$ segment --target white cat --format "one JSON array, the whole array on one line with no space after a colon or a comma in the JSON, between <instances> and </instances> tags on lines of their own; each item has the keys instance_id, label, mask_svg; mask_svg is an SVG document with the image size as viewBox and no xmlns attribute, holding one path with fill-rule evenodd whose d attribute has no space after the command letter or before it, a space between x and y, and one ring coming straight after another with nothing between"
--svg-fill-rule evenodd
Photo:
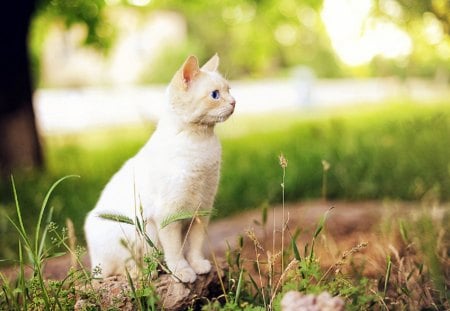
<instances>
[{"instance_id":1,"label":"white cat","mask_svg":"<svg viewBox=\"0 0 450 311\"><path fill-rule=\"evenodd\" d=\"M130 260L130 251L120 242L123 240L136 251L141 254L146 251L137 237L135 226L100 218L100 214L110 214L123 215L133 219L140 214L139 210L141 205L144 218L147 222L146 231L153 241L162 247L167 266L177 278L183 282L194 282L198 274L209 273L212 264L203 256L202 249L208 217L203 217L201 222L194 221L188 233L186 247L181 249L190 220L173 222L162 229L161 223L170 216L182 211L211 210L214 201L219 179L221 156L221 145L214 131L215 124L224 121L234 112L235 100L230 94L228 82L218 73L219 57L215 55L200 69L196 57L190 56L174 76L167 90L167 108L151 138L135 156L127 161L121 169L113 176L104 189L96 206L88 215L85 224L85 231L92 267L100 266L102 277L117 274L125 274L125 267L131 269L135 268Z\"/></svg>"}]
</instances>

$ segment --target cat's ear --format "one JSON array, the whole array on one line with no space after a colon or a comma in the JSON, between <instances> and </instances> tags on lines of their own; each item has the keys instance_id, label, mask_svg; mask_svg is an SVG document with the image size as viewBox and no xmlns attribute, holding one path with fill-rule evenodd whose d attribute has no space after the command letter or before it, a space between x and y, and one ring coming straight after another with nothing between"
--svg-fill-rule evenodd
<instances>
[{"instance_id":1,"label":"cat's ear","mask_svg":"<svg viewBox=\"0 0 450 311\"><path fill-rule=\"evenodd\" d=\"M219 64L219 57L216 52L216 54L215 55L211 57L211 59L206 62L202 67L203 70L212 72L217 71Z\"/></svg>"},{"instance_id":2,"label":"cat's ear","mask_svg":"<svg viewBox=\"0 0 450 311\"><path fill-rule=\"evenodd\" d=\"M183 65L181 70L183 82L187 87L192 80L193 82L193 80L200 71L197 58L194 56L189 56Z\"/></svg>"}]
</instances>

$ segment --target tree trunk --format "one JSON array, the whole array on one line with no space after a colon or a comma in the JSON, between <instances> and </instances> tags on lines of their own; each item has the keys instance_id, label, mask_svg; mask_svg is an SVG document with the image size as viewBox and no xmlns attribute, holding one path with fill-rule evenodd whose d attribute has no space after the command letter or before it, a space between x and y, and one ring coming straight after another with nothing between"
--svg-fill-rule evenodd
<instances>
[{"instance_id":1,"label":"tree trunk","mask_svg":"<svg viewBox=\"0 0 450 311\"><path fill-rule=\"evenodd\" d=\"M37 133L32 105L30 101L28 104L17 105L19 106L14 112L6 114L0 114L0 170L2 175L9 175L16 169L23 170L41 166L42 160L41 150Z\"/></svg>"},{"instance_id":2,"label":"tree trunk","mask_svg":"<svg viewBox=\"0 0 450 311\"><path fill-rule=\"evenodd\" d=\"M14 169L26 169L42 165L42 155L36 127L32 101L32 86L30 74L30 65L27 44L27 39L31 18L34 8L34 1L30 0L23 1L8 1L6 6L0 14L0 36L2 43L0 51L0 175L10 175Z\"/></svg>"}]
</instances>

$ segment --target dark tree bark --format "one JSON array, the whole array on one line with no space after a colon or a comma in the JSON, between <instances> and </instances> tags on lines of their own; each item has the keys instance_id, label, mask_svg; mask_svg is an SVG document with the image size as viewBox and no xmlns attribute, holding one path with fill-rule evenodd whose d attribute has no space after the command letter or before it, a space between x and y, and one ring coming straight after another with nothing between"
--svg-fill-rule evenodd
<instances>
[{"instance_id":1,"label":"dark tree bark","mask_svg":"<svg viewBox=\"0 0 450 311\"><path fill-rule=\"evenodd\" d=\"M14 169L25 169L42 165L42 154L37 132L32 102L32 88L27 40L31 18L35 4L33 0L23 0L19 1L8 1L0 14L0 131L0 175L10 175Z\"/></svg>"}]
</instances>

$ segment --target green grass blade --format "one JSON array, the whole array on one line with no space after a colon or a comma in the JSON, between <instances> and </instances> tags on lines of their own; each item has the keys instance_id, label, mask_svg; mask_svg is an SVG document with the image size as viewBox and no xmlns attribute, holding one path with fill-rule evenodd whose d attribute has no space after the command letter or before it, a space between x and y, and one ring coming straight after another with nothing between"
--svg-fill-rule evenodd
<instances>
[{"instance_id":1,"label":"green grass blade","mask_svg":"<svg viewBox=\"0 0 450 311\"><path fill-rule=\"evenodd\" d=\"M135 223L134 221L135 226L140 234L142 234L144 231L143 225L137 216L135 218Z\"/></svg>"},{"instance_id":2,"label":"green grass blade","mask_svg":"<svg viewBox=\"0 0 450 311\"><path fill-rule=\"evenodd\" d=\"M18 221L17 225L8 215L7 217L19 234L20 237L19 242L19 260L21 272L19 278L19 283L22 291L24 310L27 310L27 303L25 279L23 266L24 264L23 251L22 247L24 247L33 263L34 275L38 280L40 289L42 293L42 298L44 302L44 306L45 310L52 310L51 300L43 278L42 271L41 252L43 248L42 244L44 240L39 236L43 216L49 197L56 186L63 180L73 176L67 176L54 183L46 195L39 214L35 234L34 248L32 242L28 236L24 226L19 202L16 188L13 176L11 176L11 179ZM43 236L45 237L48 226L46 230L44 230ZM41 239L41 243L39 243L40 237Z\"/></svg>"},{"instance_id":3,"label":"green grass blade","mask_svg":"<svg viewBox=\"0 0 450 311\"><path fill-rule=\"evenodd\" d=\"M308 257L309 245L307 242L304 247L304 257Z\"/></svg>"},{"instance_id":4,"label":"green grass blade","mask_svg":"<svg viewBox=\"0 0 450 311\"><path fill-rule=\"evenodd\" d=\"M404 221L400 220L399 225L399 229L402 239L405 244L408 244L410 240L409 239L408 233L406 227L405 229L405 225Z\"/></svg>"},{"instance_id":5,"label":"green grass blade","mask_svg":"<svg viewBox=\"0 0 450 311\"><path fill-rule=\"evenodd\" d=\"M294 256L294 257L296 260L301 261L301 256L298 249L295 238L293 237L291 240L291 244Z\"/></svg>"},{"instance_id":6,"label":"green grass blade","mask_svg":"<svg viewBox=\"0 0 450 311\"><path fill-rule=\"evenodd\" d=\"M262 224L264 227L267 223L268 215L268 208L269 206L266 202L264 205L263 203L262 210Z\"/></svg>"},{"instance_id":7,"label":"green grass blade","mask_svg":"<svg viewBox=\"0 0 450 311\"><path fill-rule=\"evenodd\" d=\"M262 294L260 289L256 282L251 275L252 274L248 274L249 278L249 279L251 282L256 292L256 294L262 297Z\"/></svg>"},{"instance_id":8,"label":"green grass blade","mask_svg":"<svg viewBox=\"0 0 450 311\"><path fill-rule=\"evenodd\" d=\"M128 269L125 269L126 274L128 283L129 283L131 290L132 297L133 297L137 304L138 308L138 310L144 310L140 297L138 297L136 290L136 288L129 272Z\"/></svg>"},{"instance_id":9,"label":"green grass blade","mask_svg":"<svg viewBox=\"0 0 450 311\"><path fill-rule=\"evenodd\" d=\"M213 214L213 210L199 210L197 211L192 211L194 212L188 211L182 211L169 216L165 219L163 220L161 224L161 228L163 228L174 222L188 219L192 219L194 217L199 217L210 216Z\"/></svg>"},{"instance_id":10,"label":"green grass blade","mask_svg":"<svg viewBox=\"0 0 450 311\"><path fill-rule=\"evenodd\" d=\"M238 268L241 268L241 262L240 258L241 254L239 251L238 253L236 253L235 263Z\"/></svg>"},{"instance_id":11,"label":"green grass blade","mask_svg":"<svg viewBox=\"0 0 450 311\"><path fill-rule=\"evenodd\" d=\"M23 232L20 227L20 225L17 225L7 214L6 216L7 218L16 230L18 233L20 237L24 243L28 248L31 247L31 243L29 239L26 235L26 232Z\"/></svg>"},{"instance_id":12,"label":"green grass blade","mask_svg":"<svg viewBox=\"0 0 450 311\"><path fill-rule=\"evenodd\" d=\"M294 257L294 258L300 262L301 260L301 256L298 248L296 242L298 238L301 233L301 229L297 228L293 235L291 239L291 246L293 251Z\"/></svg>"},{"instance_id":13,"label":"green grass blade","mask_svg":"<svg viewBox=\"0 0 450 311\"><path fill-rule=\"evenodd\" d=\"M241 269L237 285L235 299L235 304L238 304L239 301L242 288L243 279L243 275L244 269Z\"/></svg>"},{"instance_id":14,"label":"green grass blade","mask_svg":"<svg viewBox=\"0 0 450 311\"><path fill-rule=\"evenodd\" d=\"M329 214L334 207L330 207L321 218L315 231L312 239L309 257L309 262L312 262L314 255L315 240L319 235L323 229L325 225L325 223L327 219Z\"/></svg>"},{"instance_id":15,"label":"green grass blade","mask_svg":"<svg viewBox=\"0 0 450 311\"><path fill-rule=\"evenodd\" d=\"M43 201L38 218L38 219L35 232L35 254L39 256L40 242L39 244L40 235L39 235L41 227L42 218L49 199L51 195L54 190L60 183L66 179L74 177L80 177L77 175L70 175L63 177L58 180L54 183L53 184L48 191Z\"/></svg>"},{"instance_id":16,"label":"green grass blade","mask_svg":"<svg viewBox=\"0 0 450 311\"><path fill-rule=\"evenodd\" d=\"M11 174L11 181L13 190L14 200L16 208L16 212L18 217L19 226L16 226L16 227L21 234L21 235L26 236L28 236L25 229L22 218L21 211L18 199L18 197L17 193L13 176Z\"/></svg>"},{"instance_id":17,"label":"green grass blade","mask_svg":"<svg viewBox=\"0 0 450 311\"><path fill-rule=\"evenodd\" d=\"M387 261L387 267L386 271L384 285L383 296L385 299L386 295L388 286L391 273L392 266L392 262L390 256L388 256Z\"/></svg>"},{"instance_id":18,"label":"green grass blade","mask_svg":"<svg viewBox=\"0 0 450 311\"><path fill-rule=\"evenodd\" d=\"M42 258L42 256L44 248L47 235L50 222L51 222L54 209L53 207L50 207L46 221L46 224L43 231L42 236L40 240L40 243L38 251L38 257L41 258Z\"/></svg>"},{"instance_id":19,"label":"green grass blade","mask_svg":"<svg viewBox=\"0 0 450 311\"><path fill-rule=\"evenodd\" d=\"M19 277L18 282L23 296L22 298L23 302L24 310L27 310L27 303L28 305L26 294L25 274L24 271L24 263L23 256L22 245L19 239Z\"/></svg>"},{"instance_id":20,"label":"green grass blade","mask_svg":"<svg viewBox=\"0 0 450 311\"><path fill-rule=\"evenodd\" d=\"M148 233L144 232L144 237L147 243L151 248L156 249L157 249L156 245L154 243L147 234Z\"/></svg>"},{"instance_id":21,"label":"green grass blade","mask_svg":"<svg viewBox=\"0 0 450 311\"><path fill-rule=\"evenodd\" d=\"M313 238L317 238L317 237L323 229L326 221L328 217L329 214L334 207L330 207L321 218L317 227L314 233Z\"/></svg>"},{"instance_id":22,"label":"green grass blade","mask_svg":"<svg viewBox=\"0 0 450 311\"><path fill-rule=\"evenodd\" d=\"M308 259L308 260L310 264L313 260L314 256L315 252L314 254L315 243L315 239L313 237L311 244L310 253Z\"/></svg>"},{"instance_id":23,"label":"green grass blade","mask_svg":"<svg viewBox=\"0 0 450 311\"><path fill-rule=\"evenodd\" d=\"M135 224L132 219L128 218L128 217L123 215L111 214L106 213L104 214L100 214L98 215L99 217L104 219L127 224L134 225L136 225Z\"/></svg>"},{"instance_id":24,"label":"green grass blade","mask_svg":"<svg viewBox=\"0 0 450 311\"><path fill-rule=\"evenodd\" d=\"M19 310L19 306L15 303L14 298L13 290L11 288L9 280L1 271L0 273L1 289L3 293L3 295L5 302L4 302L9 309L15 310Z\"/></svg>"}]
</instances>

